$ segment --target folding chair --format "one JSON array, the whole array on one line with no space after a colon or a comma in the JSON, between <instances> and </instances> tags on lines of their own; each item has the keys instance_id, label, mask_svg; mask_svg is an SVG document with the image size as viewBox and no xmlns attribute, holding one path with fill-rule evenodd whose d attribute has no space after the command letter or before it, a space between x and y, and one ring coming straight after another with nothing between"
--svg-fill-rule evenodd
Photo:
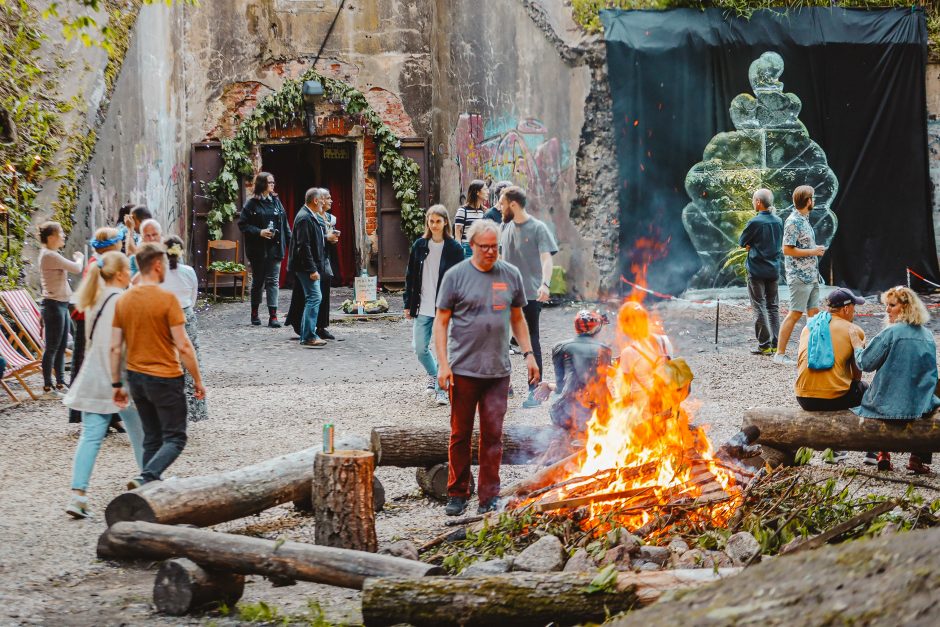
<instances>
[{"instance_id":1,"label":"folding chair","mask_svg":"<svg viewBox=\"0 0 940 627\"><path fill-rule=\"evenodd\" d=\"M26 383L25 378L41 371L41 360L23 356L30 353L3 317L0 315L0 327L2 331L0 335L0 354L7 363L3 377L0 381L0 385L13 401L18 403L20 400L6 382L14 378L33 400L38 400L37 396Z\"/></svg>"},{"instance_id":2,"label":"folding chair","mask_svg":"<svg viewBox=\"0 0 940 627\"><path fill-rule=\"evenodd\" d=\"M31 350L26 353L40 359L45 346L42 329L40 312L30 293L23 289L18 290L0 291L0 301L20 330L16 337L20 339L23 344Z\"/></svg>"}]
</instances>

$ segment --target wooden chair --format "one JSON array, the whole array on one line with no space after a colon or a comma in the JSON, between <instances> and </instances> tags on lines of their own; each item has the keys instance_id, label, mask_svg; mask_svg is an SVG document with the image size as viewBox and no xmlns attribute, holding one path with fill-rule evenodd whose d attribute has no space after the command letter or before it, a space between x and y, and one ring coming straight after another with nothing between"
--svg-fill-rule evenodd
<instances>
[{"instance_id":1,"label":"wooden chair","mask_svg":"<svg viewBox=\"0 0 940 627\"><path fill-rule=\"evenodd\" d=\"M30 350L26 353L36 358L41 358L45 345L42 329L41 314L32 296L24 289L0 291L0 301L19 329L19 333L15 336Z\"/></svg>"},{"instance_id":2,"label":"wooden chair","mask_svg":"<svg viewBox=\"0 0 940 627\"><path fill-rule=\"evenodd\" d=\"M220 250L230 250L234 249L234 261L238 263L239 257L239 244L237 240L212 240L208 242L207 251L206 267L207 287L211 275L213 282L213 298L217 301L217 282L220 275L224 277L228 276L233 278L233 289L237 288L237 282L240 281L241 285L241 300L244 301L245 295L245 284L247 280L247 270L227 272L214 270L210 270L209 267L212 262L212 253L213 249Z\"/></svg>"},{"instance_id":3,"label":"wooden chair","mask_svg":"<svg viewBox=\"0 0 940 627\"><path fill-rule=\"evenodd\" d=\"M20 400L6 382L14 378L34 401L38 398L25 381L25 377L41 372L41 360L26 356L30 353L4 318L0 316L0 354L6 362L6 369L0 381L0 385L13 401L18 403Z\"/></svg>"}]
</instances>

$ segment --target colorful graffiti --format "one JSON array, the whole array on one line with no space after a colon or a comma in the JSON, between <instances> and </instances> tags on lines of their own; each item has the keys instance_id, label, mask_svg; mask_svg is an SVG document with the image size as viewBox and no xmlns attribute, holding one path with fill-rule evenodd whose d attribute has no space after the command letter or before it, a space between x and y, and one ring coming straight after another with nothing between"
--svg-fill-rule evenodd
<instances>
[{"instance_id":1,"label":"colorful graffiti","mask_svg":"<svg viewBox=\"0 0 940 627\"><path fill-rule=\"evenodd\" d=\"M548 129L541 121L533 118L509 118L485 124L481 114L461 114L455 133L455 154L459 167L461 189L465 189L472 179L510 180L526 189L529 197L529 208L533 213L545 216L565 206L574 188L574 164L567 148L557 137L550 137Z\"/></svg>"}]
</instances>

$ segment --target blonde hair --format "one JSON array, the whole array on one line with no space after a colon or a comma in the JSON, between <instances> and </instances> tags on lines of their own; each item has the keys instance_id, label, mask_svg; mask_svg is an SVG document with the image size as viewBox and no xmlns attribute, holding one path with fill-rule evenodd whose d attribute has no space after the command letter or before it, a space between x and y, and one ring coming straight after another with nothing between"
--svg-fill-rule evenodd
<instances>
[{"instance_id":1,"label":"blonde hair","mask_svg":"<svg viewBox=\"0 0 940 627\"><path fill-rule=\"evenodd\" d=\"M123 270L129 270L129 260L124 254L118 251L109 251L98 257L97 262L91 264L84 279L76 292L78 308L85 313L95 306L105 282L112 280Z\"/></svg>"},{"instance_id":2,"label":"blonde hair","mask_svg":"<svg viewBox=\"0 0 940 627\"><path fill-rule=\"evenodd\" d=\"M96 230L94 236L94 240L99 241L106 241L115 239L120 236L120 232L117 228L107 227L103 227ZM123 243L119 242L110 246L96 250L96 255L100 256L102 254L113 251L120 251Z\"/></svg>"},{"instance_id":3,"label":"blonde hair","mask_svg":"<svg viewBox=\"0 0 940 627\"><path fill-rule=\"evenodd\" d=\"M441 217L445 220L445 227L443 233L443 237L446 239L452 239L453 237L451 233L451 222L449 213L444 205L440 204L436 204L427 209L425 221L426 229L424 235L423 234L424 239L431 239L432 235L430 228L428 224L428 219L433 215Z\"/></svg>"},{"instance_id":4,"label":"blonde hair","mask_svg":"<svg viewBox=\"0 0 940 627\"><path fill-rule=\"evenodd\" d=\"M886 305L889 298L895 299L901 307L901 311L896 321L917 326L921 326L930 320L930 316L924 304L915 292L909 288L904 286L896 286L883 293L881 298L882 303Z\"/></svg>"}]
</instances>

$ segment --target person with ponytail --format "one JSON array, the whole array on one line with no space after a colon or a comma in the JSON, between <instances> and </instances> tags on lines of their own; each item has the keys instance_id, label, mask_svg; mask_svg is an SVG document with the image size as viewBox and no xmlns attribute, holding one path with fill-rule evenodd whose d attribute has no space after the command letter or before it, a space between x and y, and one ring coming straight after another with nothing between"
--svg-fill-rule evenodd
<instances>
[{"instance_id":1,"label":"person with ponytail","mask_svg":"<svg viewBox=\"0 0 940 627\"><path fill-rule=\"evenodd\" d=\"M122 252L112 251L103 254L93 262L77 292L77 306L86 315L86 354L83 366L63 402L68 407L82 412L82 431L74 457L72 480L72 498L66 509L67 513L76 518L87 518L89 514L87 491L89 481L98 452L114 413L119 413L127 431L138 467L143 468L143 432L139 416L133 404L121 409L113 402L110 369L111 327L117 300L130 283L129 261Z\"/></svg>"},{"instance_id":2,"label":"person with ponytail","mask_svg":"<svg viewBox=\"0 0 940 627\"><path fill-rule=\"evenodd\" d=\"M163 241L168 259L168 269L161 287L176 296L185 315L185 330L189 336L195 350L197 362L199 361L199 346L197 321L194 309L198 294L198 279L195 271L192 267L181 262L183 254L183 242L178 236L170 236ZM187 418L191 423L208 419L206 398L199 399L195 398L195 385L192 377L188 370L184 373L184 385L188 409Z\"/></svg>"},{"instance_id":3,"label":"person with ponytail","mask_svg":"<svg viewBox=\"0 0 940 627\"><path fill-rule=\"evenodd\" d=\"M73 293L70 298L69 305L70 315L74 325L74 343L72 356L69 386L73 385L84 359L85 347L85 323L84 314L77 306L77 294ZM121 250L124 236L115 228L104 227L96 230L94 236L88 243L94 252L89 258L83 273L83 278L87 273L90 266L96 262L98 256L110 251ZM81 412L74 410L69 411L69 423L81 423ZM112 425L119 432L124 432L123 428L118 421L112 421Z\"/></svg>"}]
</instances>

